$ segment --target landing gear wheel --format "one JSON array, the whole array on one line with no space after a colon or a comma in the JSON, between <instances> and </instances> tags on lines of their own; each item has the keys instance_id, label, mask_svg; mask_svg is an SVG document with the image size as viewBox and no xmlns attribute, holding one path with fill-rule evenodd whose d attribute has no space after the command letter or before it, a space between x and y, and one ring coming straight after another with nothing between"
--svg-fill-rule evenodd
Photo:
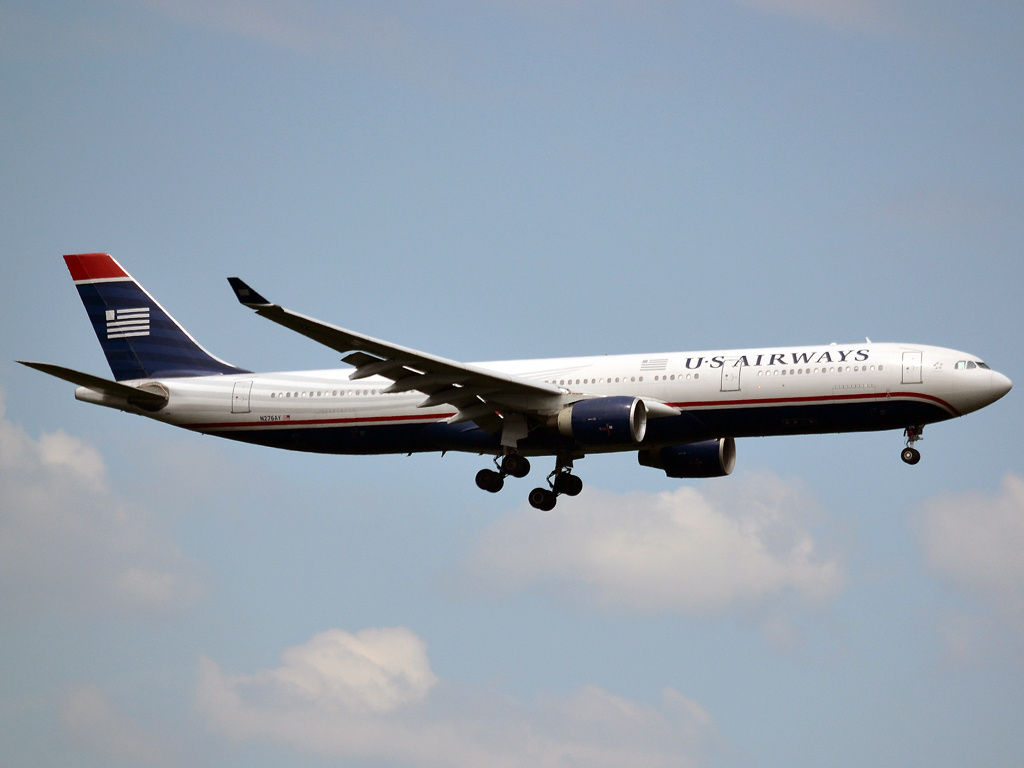
<instances>
[{"instance_id":1,"label":"landing gear wheel","mask_svg":"<svg viewBox=\"0 0 1024 768\"><path fill-rule=\"evenodd\" d=\"M525 457L514 454L508 454L503 457L501 461L501 469L506 474L518 478L526 477L530 470L530 463Z\"/></svg>"},{"instance_id":2,"label":"landing gear wheel","mask_svg":"<svg viewBox=\"0 0 1024 768\"><path fill-rule=\"evenodd\" d=\"M555 507L557 498L555 493L550 490L543 488L535 488L529 493L528 500L531 506L542 511L550 511Z\"/></svg>"},{"instance_id":3,"label":"landing gear wheel","mask_svg":"<svg viewBox=\"0 0 1024 768\"><path fill-rule=\"evenodd\" d=\"M901 453L901 459L909 465L916 465L920 460L921 456L919 451L911 447L905 447Z\"/></svg>"},{"instance_id":4,"label":"landing gear wheel","mask_svg":"<svg viewBox=\"0 0 1024 768\"><path fill-rule=\"evenodd\" d=\"M500 473L487 469L482 469L477 474L475 480L478 487L491 493L496 493L503 488L504 479Z\"/></svg>"},{"instance_id":5,"label":"landing gear wheel","mask_svg":"<svg viewBox=\"0 0 1024 768\"><path fill-rule=\"evenodd\" d=\"M581 478L566 472L564 472L557 475L553 482L553 490L555 494L564 494L570 496L576 496L583 490L583 484Z\"/></svg>"}]
</instances>

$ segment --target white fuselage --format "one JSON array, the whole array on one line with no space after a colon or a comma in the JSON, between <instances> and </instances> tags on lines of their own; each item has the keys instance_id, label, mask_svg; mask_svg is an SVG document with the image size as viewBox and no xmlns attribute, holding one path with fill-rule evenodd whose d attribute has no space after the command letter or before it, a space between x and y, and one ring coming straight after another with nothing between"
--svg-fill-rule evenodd
<instances>
[{"instance_id":1,"label":"white fuselage","mask_svg":"<svg viewBox=\"0 0 1024 768\"><path fill-rule=\"evenodd\" d=\"M680 352L476 363L477 367L553 384L563 392L561 398L547 405L551 412L580 399L626 395L677 408L688 420L669 428L681 416L655 420L666 427L649 431L643 446L684 442L689 438L889 429L924 424L973 412L1009 392L1010 381L966 353L932 346L866 342L862 344ZM498 451L479 435L465 441L438 428L427 442L407 431L391 431L393 446L385 435L367 439L368 430L445 424L456 412L451 406L417 407L427 396L417 391L383 394L392 381L378 376L351 381L349 369L135 380L131 385L160 384L170 394L167 406L153 414L82 387L75 394L80 399L125 410L199 432L303 450L344 453L446 450ZM528 453L554 453L554 449L544 444L523 450ZM311 431L331 430L341 439L333 441ZM637 450L636 444L614 450Z\"/></svg>"}]
</instances>

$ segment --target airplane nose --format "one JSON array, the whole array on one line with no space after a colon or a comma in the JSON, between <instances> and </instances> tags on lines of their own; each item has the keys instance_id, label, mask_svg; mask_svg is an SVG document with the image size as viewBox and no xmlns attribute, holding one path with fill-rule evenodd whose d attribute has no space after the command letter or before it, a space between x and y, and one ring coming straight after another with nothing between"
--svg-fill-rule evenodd
<instances>
[{"instance_id":1,"label":"airplane nose","mask_svg":"<svg viewBox=\"0 0 1024 768\"><path fill-rule=\"evenodd\" d=\"M991 381L991 390L994 401L1007 394L1012 388L1012 382L1008 377L1000 373L993 371Z\"/></svg>"}]
</instances>

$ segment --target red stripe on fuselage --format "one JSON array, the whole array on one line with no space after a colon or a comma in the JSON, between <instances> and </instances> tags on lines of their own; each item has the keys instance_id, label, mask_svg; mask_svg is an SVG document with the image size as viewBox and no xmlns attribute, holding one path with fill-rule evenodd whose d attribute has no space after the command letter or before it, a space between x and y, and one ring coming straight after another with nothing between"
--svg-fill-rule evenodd
<instances>
[{"instance_id":1,"label":"red stripe on fuselage","mask_svg":"<svg viewBox=\"0 0 1024 768\"><path fill-rule=\"evenodd\" d=\"M671 402L666 405L678 408L706 408L721 409L730 407L751 405L768 406L787 404L809 404L870 399L881 400L892 398L914 398L932 401L949 411L953 415L959 417L960 413L946 401L934 396L920 393L902 392L883 394L874 393L866 394L812 396L785 398L751 399L724 401L703 401ZM257 427L272 428L284 428L296 426L310 426L334 424L375 423L405 421L416 421L435 422L450 418L453 413L427 416L401 415L370 417L355 417L339 419L320 419L190 424L180 425L186 428L199 431Z\"/></svg>"},{"instance_id":2,"label":"red stripe on fuselage","mask_svg":"<svg viewBox=\"0 0 1024 768\"><path fill-rule=\"evenodd\" d=\"M741 405L769 405L811 403L844 401L870 399L913 398L928 400L935 402L957 417L961 415L952 405L937 397L927 394L912 392L889 392L887 393L874 393L776 398L752 399L721 401L705 401L671 402L666 404L672 407L681 408L719 407Z\"/></svg>"},{"instance_id":3,"label":"red stripe on fuselage","mask_svg":"<svg viewBox=\"0 0 1024 768\"><path fill-rule=\"evenodd\" d=\"M449 418L455 413L446 414L417 416L413 415L402 415L371 417L355 417L340 419L315 419L303 420L293 419L273 421L210 423L180 425L186 428L196 430L241 428L254 427L284 427L331 424L340 424L405 421L437 421Z\"/></svg>"},{"instance_id":4,"label":"red stripe on fuselage","mask_svg":"<svg viewBox=\"0 0 1024 768\"><path fill-rule=\"evenodd\" d=\"M65 255L64 258L74 282L80 281L130 277L116 262L109 254L89 254Z\"/></svg>"}]
</instances>

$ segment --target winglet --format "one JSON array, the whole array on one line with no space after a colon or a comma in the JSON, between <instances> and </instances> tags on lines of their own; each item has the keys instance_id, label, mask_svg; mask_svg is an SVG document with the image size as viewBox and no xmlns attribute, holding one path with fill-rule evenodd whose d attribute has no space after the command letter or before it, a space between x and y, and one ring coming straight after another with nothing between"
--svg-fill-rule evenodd
<instances>
[{"instance_id":1,"label":"winglet","mask_svg":"<svg viewBox=\"0 0 1024 768\"><path fill-rule=\"evenodd\" d=\"M241 304L252 308L273 306L274 305L262 296L240 279L236 277L228 277L227 279Z\"/></svg>"}]
</instances>

